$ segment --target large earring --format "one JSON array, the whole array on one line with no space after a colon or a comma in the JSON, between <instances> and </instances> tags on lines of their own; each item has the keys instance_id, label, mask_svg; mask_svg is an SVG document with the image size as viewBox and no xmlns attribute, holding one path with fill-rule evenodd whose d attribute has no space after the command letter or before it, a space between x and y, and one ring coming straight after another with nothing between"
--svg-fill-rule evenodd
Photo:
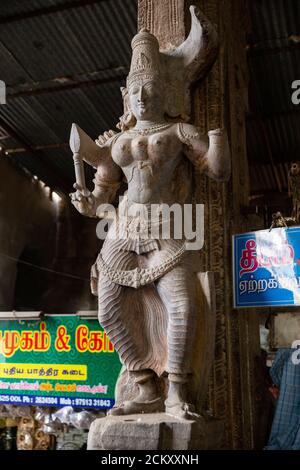
<instances>
[{"instance_id":1,"label":"large earring","mask_svg":"<svg viewBox=\"0 0 300 470\"><path fill-rule=\"evenodd\" d=\"M121 87L121 92L123 100L123 102L124 114L119 118L120 120L116 127L120 129L123 132L135 126L136 120L130 108L128 89L125 87Z\"/></svg>"}]
</instances>

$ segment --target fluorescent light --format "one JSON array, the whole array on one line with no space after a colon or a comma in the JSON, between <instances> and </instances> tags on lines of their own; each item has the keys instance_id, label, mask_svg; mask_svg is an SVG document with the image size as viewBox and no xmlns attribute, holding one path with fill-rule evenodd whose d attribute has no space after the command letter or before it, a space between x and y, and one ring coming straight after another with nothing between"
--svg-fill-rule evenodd
<instances>
[{"instance_id":1,"label":"fluorescent light","mask_svg":"<svg viewBox=\"0 0 300 470\"><path fill-rule=\"evenodd\" d=\"M43 315L41 311L31 311L33 312L27 311L2 311L4 312L0 312L0 321L5 320L36 320L41 319L42 315Z\"/></svg>"},{"instance_id":2,"label":"fluorescent light","mask_svg":"<svg viewBox=\"0 0 300 470\"><path fill-rule=\"evenodd\" d=\"M53 191L52 192L52 199L55 203L59 203L62 199L60 195L57 192Z\"/></svg>"},{"instance_id":3,"label":"fluorescent light","mask_svg":"<svg viewBox=\"0 0 300 470\"><path fill-rule=\"evenodd\" d=\"M80 319L85 320L94 320L98 318L98 312L97 310L93 310L85 311L79 310L81 311L77 311L76 314Z\"/></svg>"}]
</instances>

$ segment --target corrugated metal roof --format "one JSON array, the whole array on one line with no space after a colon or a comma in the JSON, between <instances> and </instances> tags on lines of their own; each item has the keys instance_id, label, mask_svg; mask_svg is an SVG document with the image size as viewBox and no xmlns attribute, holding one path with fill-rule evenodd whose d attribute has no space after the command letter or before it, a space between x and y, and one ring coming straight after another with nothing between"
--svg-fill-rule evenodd
<instances>
[{"instance_id":1,"label":"corrugated metal roof","mask_svg":"<svg viewBox=\"0 0 300 470\"><path fill-rule=\"evenodd\" d=\"M136 33L137 0L103 0L98 2L73 0L34 0L30 2L10 1L1 2L0 21L0 40L1 78L7 82L9 97L7 106L0 106L0 118L18 134L0 140L0 145L13 149L22 148L24 141L33 147L63 144L68 141L71 122L76 122L93 138L105 130L114 127L123 110L119 89L123 84L130 62L132 36ZM300 0L248 0L252 23L252 30L249 36L250 115L247 121L247 139L248 157L251 168L251 191L259 191L264 188L275 189L286 187L285 169L288 162L298 159L300 145L299 120L300 107L295 107L291 100L291 82L300 78L300 46L297 42L300 31ZM67 147L47 148L42 151L43 156L57 173L70 185L74 178L71 155ZM37 156L20 151L9 157L25 165L43 179L47 179L47 170ZM48 175L48 180L53 182L53 176Z\"/></svg>"},{"instance_id":2,"label":"corrugated metal roof","mask_svg":"<svg viewBox=\"0 0 300 470\"><path fill-rule=\"evenodd\" d=\"M251 109L270 114L296 108L292 102L291 97L293 91L291 87L292 82L300 77L300 48L293 48L266 54L250 56L249 61L250 86L249 93L250 105Z\"/></svg>"},{"instance_id":3,"label":"corrugated metal roof","mask_svg":"<svg viewBox=\"0 0 300 470\"><path fill-rule=\"evenodd\" d=\"M300 106L295 106L292 102L292 82L300 78L300 43L296 42L300 39L300 0L249 0L249 7L252 23L252 30L249 36L248 60L249 66L249 92L250 114L247 120L247 143L248 159L251 166L250 175L252 192L260 192L266 190L287 190L287 174L290 162L300 159Z\"/></svg>"},{"instance_id":4,"label":"corrugated metal roof","mask_svg":"<svg viewBox=\"0 0 300 470\"><path fill-rule=\"evenodd\" d=\"M282 45L282 41L287 41L288 37L293 34L299 34L300 0L249 0L249 8L252 24L251 40L250 42L259 46L265 46Z\"/></svg>"},{"instance_id":5,"label":"corrugated metal roof","mask_svg":"<svg viewBox=\"0 0 300 470\"><path fill-rule=\"evenodd\" d=\"M135 32L134 9L132 0L113 0L61 12L54 14L40 16L2 25L0 31L0 41L9 51L13 51L13 55L22 68L29 72L31 78L35 81L46 80L55 77L71 76L85 71L89 72L127 65L130 60L130 43L132 36Z\"/></svg>"},{"instance_id":6,"label":"corrugated metal roof","mask_svg":"<svg viewBox=\"0 0 300 470\"><path fill-rule=\"evenodd\" d=\"M29 12L33 12L41 8L45 8L50 6L60 5L73 2L70 0L32 0L28 1L20 0L9 0L4 1L2 0L1 4L0 19L5 18L9 16L19 14L23 14Z\"/></svg>"},{"instance_id":7,"label":"corrugated metal roof","mask_svg":"<svg viewBox=\"0 0 300 470\"><path fill-rule=\"evenodd\" d=\"M0 13L0 40L1 78L7 83L8 95L7 105L0 106L0 124L10 126L20 138L20 143L16 139L3 141L4 147L12 149L21 148L24 141L32 147L55 144L62 144L68 142L72 122L78 123L93 139L107 129L114 128L122 111L122 102L119 88L124 85L124 79L129 69L131 53L130 45L132 37L136 32L137 0L109 0L96 2L74 2L65 0L57 1L35 0L31 2L6 1ZM56 149L45 149L41 151L53 168L70 185L74 180L71 154L67 147ZM26 152L13 153L11 158L21 163L43 179L47 179L47 172L41 170L40 161L35 168L34 161L38 158ZM37 10L57 5L63 7L69 4L76 4L76 8L64 9L45 14L34 14ZM19 14L31 12L32 16L21 19ZM11 21L12 15L18 15L17 20ZM5 23L6 16L10 21Z\"/></svg>"}]
</instances>

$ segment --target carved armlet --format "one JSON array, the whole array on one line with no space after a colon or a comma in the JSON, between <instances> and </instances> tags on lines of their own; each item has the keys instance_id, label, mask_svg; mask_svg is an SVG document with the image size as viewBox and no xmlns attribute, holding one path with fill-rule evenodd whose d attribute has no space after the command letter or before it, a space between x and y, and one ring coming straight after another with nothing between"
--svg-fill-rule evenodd
<instances>
[{"instance_id":1,"label":"carved armlet","mask_svg":"<svg viewBox=\"0 0 300 470\"><path fill-rule=\"evenodd\" d=\"M122 182L109 180L105 178L103 178L98 174L96 172L94 180L93 181L95 188L93 192L93 196L94 195L96 199L100 197L104 194L109 197L113 197L114 196L121 185L121 183Z\"/></svg>"},{"instance_id":2,"label":"carved armlet","mask_svg":"<svg viewBox=\"0 0 300 470\"><path fill-rule=\"evenodd\" d=\"M187 132L184 128L184 123L180 122L179 124L178 122L178 133L180 140L184 143L189 146L192 146L192 142L190 142L194 139L199 139L201 138L201 134L198 130L195 132Z\"/></svg>"},{"instance_id":3,"label":"carved armlet","mask_svg":"<svg viewBox=\"0 0 300 470\"><path fill-rule=\"evenodd\" d=\"M178 135L181 141L187 148L189 152L193 155L196 151L196 141L201 139L202 135L198 130L195 132L187 132L184 127L184 123L178 123ZM200 156L200 157L192 159L194 165L197 169L201 171L205 171L208 167L208 160L206 156Z\"/></svg>"}]
</instances>

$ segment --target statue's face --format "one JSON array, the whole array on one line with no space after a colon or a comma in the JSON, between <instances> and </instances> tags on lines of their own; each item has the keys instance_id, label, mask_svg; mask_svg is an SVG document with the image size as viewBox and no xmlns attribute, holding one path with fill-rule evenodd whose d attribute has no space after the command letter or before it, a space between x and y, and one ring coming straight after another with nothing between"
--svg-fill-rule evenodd
<instances>
[{"instance_id":1,"label":"statue's face","mask_svg":"<svg viewBox=\"0 0 300 470\"><path fill-rule=\"evenodd\" d=\"M152 80L140 80L130 87L129 91L129 95L130 107L132 112L137 120L154 120L163 114L163 94L161 85L158 81Z\"/></svg>"}]
</instances>

